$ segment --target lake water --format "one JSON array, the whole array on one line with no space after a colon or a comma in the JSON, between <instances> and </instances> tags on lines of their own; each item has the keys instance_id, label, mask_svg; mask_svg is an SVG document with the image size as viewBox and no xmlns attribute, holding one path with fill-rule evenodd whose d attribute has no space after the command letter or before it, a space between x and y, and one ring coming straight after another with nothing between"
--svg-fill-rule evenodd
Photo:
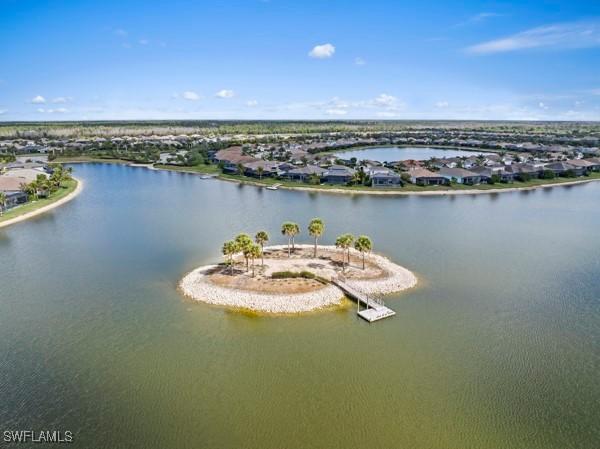
<instances>
[{"instance_id":1,"label":"lake water","mask_svg":"<svg viewBox=\"0 0 600 449\"><path fill-rule=\"evenodd\" d=\"M596 449L600 440L600 207L600 183L527 192L447 197L374 197L266 190L188 175L106 164L75 166L75 174L86 181L81 196L53 212L0 231L0 430L35 429L72 430L77 448L384 448L463 449L467 448ZM219 260L221 242L241 231L269 230L275 243L285 243L277 231L282 220L301 222L306 240L305 224L315 215L323 218L327 227L324 243L332 243L336 235L346 231L371 235L377 250L417 273L421 287L386 299L398 315L371 325L356 318L354 306L297 317L252 316L185 300L175 289L180 278L194 267Z\"/></svg>"},{"instance_id":2,"label":"lake water","mask_svg":"<svg viewBox=\"0 0 600 449\"><path fill-rule=\"evenodd\" d=\"M427 160L433 157L440 158L456 157L461 156L473 157L479 154L489 154L482 151L470 151L451 149L420 147L391 147L373 147L337 152L336 156L345 159L350 159L354 157L358 160L367 159L382 162L387 162L407 160Z\"/></svg>"}]
</instances>

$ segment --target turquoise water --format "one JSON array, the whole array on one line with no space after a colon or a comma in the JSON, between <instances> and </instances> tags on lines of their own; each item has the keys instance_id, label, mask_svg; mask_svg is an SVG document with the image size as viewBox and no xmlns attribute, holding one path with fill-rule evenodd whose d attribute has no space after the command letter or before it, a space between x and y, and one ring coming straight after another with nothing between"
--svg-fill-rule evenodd
<instances>
[{"instance_id":1,"label":"turquoise water","mask_svg":"<svg viewBox=\"0 0 600 449\"><path fill-rule=\"evenodd\" d=\"M346 159L350 159L354 157L358 160L367 159L382 162L387 162L407 160L427 160L433 157L440 158L456 157L461 156L474 157L480 154L487 154L483 151L470 151L451 149L420 147L385 147L373 147L337 152L336 156Z\"/></svg>"},{"instance_id":2,"label":"turquoise water","mask_svg":"<svg viewBox=\"0 0 600 449\"><path fill-rule=\"evenodd\" d=\"M114 165L75 165L75 174L86 181L83 193L70 203L50 213L0 231L0 430L51 429L72 430L77 448L479 448L597 449L600 438L600 238L600 183L525 192L449 197L382 197L267 190L188 175ZM331 243L340 232L366 233L374 239L375 249L418 274L420 287L387 299L397 316L371 325L357 319L352 304L339 310L288 318L251 316L188 301L175 290L181 276L196 266L219 260L222 241L241 231L269 230L275 243L285 243L278 232L281 221L292 220L305 227L311 217L322 216L327 227L324 243Z\"/></svg>"}]
</instances>

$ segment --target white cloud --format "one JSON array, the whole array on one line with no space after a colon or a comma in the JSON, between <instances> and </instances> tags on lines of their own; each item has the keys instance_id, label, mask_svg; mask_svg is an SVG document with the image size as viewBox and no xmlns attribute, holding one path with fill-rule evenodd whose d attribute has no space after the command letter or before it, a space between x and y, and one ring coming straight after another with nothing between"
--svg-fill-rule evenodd
<instances>
[{"instance_id":1,"label":"white cloud","mask_svg":"<svg viewBox=\"0 0 600 449\"><path fill-rule=\"evenodd\" d=\"M572 22L566 23L543 26L531 29L502 38L485 42L471 46L466 49L468 53L480 55L516 51L539 48L558 49L567 49L584 48L600 46L600 22Z\"/></svg>"},{"instance_id":2,"label":"white cloud","mask_svg":"<svg viewBox=\"0 0 600 449\"><path fill-rule=\"evenodd\" d=\"M250 100L246 102L246 105L249 107L254 107L258 105L258 101L256 100Z\"/></svg>"},{"instance_id":3,"label":"white cloud","mask_svg":"<svg viewBox=\"0 0 600 449\"><path fill-rule=\"evenodd\" d=\"M67 103L73 99L70 97L55 97L57 98L52 99L52 103L57 104L63 104Z\"/></svg>"},{"instance_id":4,"label":"white cloud","mask_svg":"<svg viewBox=\"0 0 600 449\"><path fill-rule=\"evenodd\" d=\"M346 115L348 111L344 109L337 109L333 108L335 109L328 109L324 112L329 115Z\"/></svg>"},{"instance_id":5,"label":"white cloud","mask_svg":"<svg viewBox=\"0 0 600 449\"><path fill-rule=\"evenodd\" d=\"M42 96L40 95L36 95L31 101L31 103L36 104L42 104L46 103L46 99Z\"/></svg>"},{"instance_id":6,"label":"white cloud","mask_svg":"<svg viewBox=\"0 0 600 449\"><path fill-rule=\"evenodd\" d=\"M539 108L547 110L548 108L548 106L543 102L539 102L538 105Z\"/></svg>"},{"instance_id":7,"label":"white cloud","mask_svg":"<svg viewBox=\"0 0 600 449\"><path fill-rule=\"evenodd\" d=\"M334 55L335 51L335 47L329 43L320 45L316 45L308 54L311 58L322 59L330 58Z\"/></svg>"},{"instance_id":8,"label":"white cloud","mask_svg":"<svg viewBox=\"0 0 600 449\"><path fill-rule=\"evenodd\" d=\"M384 93L382 94L381 94L373 100L373 104L377 106L380 106L389 108L394 107L397 103L397 98L393 96Z\"/></svg>"},{"instance_id":9,"label":"white cloud","mask_svg":"<svg viewBox=\"0 0 600 449\"><path fill-rule=\"evenodd\" d=\"M446 101L439 101L435 103L436 108L447 108L449 105L450 104Z\"/></svg>"},{"instance_id":10,"label":"white cloud","mask_svg":"<svg viewBox=\"0 0 600 449\"><path fill-rule=\"evenodd\" d=\"M225 99L226 98L231 98L235 95L233 90L223 89L222 89L215 94L216 97Z\"/></svg>"},{"instance_id":11,"label":"white cloud","mask_svg":"<svg viewBox=\"0 0 600 449\"><path fill-rule=\"evenodd\" d=\"M59 108L49 109L39 108L38 107L37 112L42 113L47 113L51 114L56 113L65 113L69 112L69 110L65 108Z\"/></svg>"},{"instance_id":12,"label":"white cloud","mask_svg":"<svg viewBox=\"0 0 600 449\"><path fill-rule=\"evenodd\" d=\"M2 115L8 112L8 110L4 109L0 109L0 115Z\"/></svg>"},{"instance_id":13,"label":"white cloud","mask_svg":"<svg viewBox=\"0 0 600 449\"><path fill-rule=\"evenodd\" d=\"M363 58L359 57L356 57L354 61L354 64L360 66L365 65L366 63L366 62Z\"/></svg>"},{"instance_id":14,"label":"white cloud","mask_svg":"<svg viewBox=\"0 0 600 449\"><path fill-rule=\"evenodd\" d=\"M197 101L201 98L200 97L196 92L192 91L184 91L182 95L183 99L191 101Z\"/></svg>"},{"instance_id":15,"label":"white cloud","mask_svg":"<svg viewBox=\"0 0 600 449\"><path fill-rule=\"evenodd\" d=\"M460 27L468 25L478 24L483 22L491 18L504 16L502 14L491 12L482 12L468 18L468 19L462 22L455 24L454 27Z\"/></svg>"}]
</instances>

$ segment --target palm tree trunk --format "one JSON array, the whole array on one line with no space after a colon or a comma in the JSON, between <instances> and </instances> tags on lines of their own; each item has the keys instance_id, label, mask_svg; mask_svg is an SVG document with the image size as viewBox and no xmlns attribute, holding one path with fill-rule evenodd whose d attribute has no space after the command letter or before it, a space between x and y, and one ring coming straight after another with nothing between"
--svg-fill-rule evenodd
<instances>
[{"instance_id":1,"label":"palm tree trunk","mask_svg":"<svg viewBox=\"0 0 600 449\"><path fill-rule=\"evenodd\" d=\"M292 239L290 236L288 239L288 258L291 257L291 243Z\"/></svg>"},{"instance_id":2,"label":"palm tree trunk","mask_svg":"<svg viewBox=\"0 0 600 449\"><path fill-rule=\"evenodd\" d=\"M362 256L362 268L364 271L365 267L365 254L363 251Z\"/></svg>"},{"instance_id":3,"label":"palm tree trunk","mask_svg":"<svg viewBox=\"0 0 600 449\"><path fill-rule=\"evenodd\" d=\"M314 250L314 258L318 257L317 256L317 237L315 237Z\"/></svg>"}]
</instances>

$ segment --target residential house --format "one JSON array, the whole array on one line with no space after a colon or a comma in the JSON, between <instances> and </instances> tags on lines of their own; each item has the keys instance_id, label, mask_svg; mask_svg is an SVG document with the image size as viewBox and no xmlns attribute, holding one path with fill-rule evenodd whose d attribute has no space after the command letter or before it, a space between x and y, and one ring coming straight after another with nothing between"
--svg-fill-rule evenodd
<instances>
[{"instance_id":1,"label":"residential house","mask_svg":"<svg viewBox=\"0 0 600 449\"><path fill-rule=\"evenodd\" d=\"M573 159L571 160L567 160L566 162L571 165L575 167L576 169L580 169L582 170L582 174L585 174L591 172L595 170L596 164L588 160L582 159Z\"/></svg>"},{"instance_id":2,"label":"residential house","mask_svg":"<svg viewBox=\"0 0 600 449\"><path fill-rule=\"evenodd\" d=\"M403 183L399 174L388 168L382 167L372 167L366 171L368 173L372 183L372 187L401 187Z\"/></svg>"},{"instance_id":3,"label":"residential house","mask_svg":"<svg viewBox=\"0 0 600 449\"><path fill-rule=\"evenodd\" d=\"M552 172L558 176L564 175L570 172L574 173L576 176L580 176L584 174L585 169L581 167L577 167L571 164L564 161L560 161L558 162L550 163L545 165L544 169Z\"/></svg>"},{"instance_id":4,"label":"residential house","mask_svg":"<svg viewBox=\"0 0 600 449\"><path fill-rule=\"evenodd\" d=\"M27 180L25 178L2 176L0 176L0 192L3 192L6 196L6 203L4 207L7 209L26 202L28 199L27 194L22 191L23 185L27 184Z\"/></svg>"},{"instance_id":5,"label":"residential house","mask_svg":"<svg viewBox=\"0 0 600 449\"><path fill-rule=\"evenodd\" d=\"M481 181L481 176L478 174L468 170L460 168L452 168L444 167L437 173L445 178L450 181L454 181L460 184L465 184L470 185L479 184Z\"/></svg>"},{"instance_id":6,"label":"residential house","mask_svg":"<svg viewBox=\"0 0 600 449\"><path fill-rule=\"evenodd\" d=\"M258 159L248 155L243 154L242 147L238 146L231 147L218 151L213 158L214 162L223 165L223 172L237 173L239 165L243 165L244 163L248 163L258 161Z\"/></svg>"},{"instance_id":7,"label":"residential house","mask_svg":"<svg viewBox=\"0 0 600 449\"><path fill-rule=\"evenodd\" d=\"M426 185L445 185L449 183L449 180L435 172L422 168L417 168L407 171L413 184L425 186Z\"/></svg>"},{"instance_id":8,"label":"residential house","mask_svg":"<svg viewBox=\"0 0 600 449\"><path fill-rule=\"evenodd\" d=\"M327 170L321 167L314 165L308 165L304 167L294 168L289 170L283 174L283 177L293 181L303 182L307 182L311 177L317 177L321 180L327 172Z\"/></svg>"},{"instance_id":9,"label":"residential house","mask_svg":"<svg viewBox=\"0 0 600 449\"><path fill-rule=\"evenodd\" d=\"M249 176L260 177L270 177L278 175L280 163L271 161L258 160L251 162L243 163L244 170L244 174Z\"/></svg>"},{"instance_id":10,"label":"residential house","mask_svg":"<svg viewBox=\"0 0 600 449\"><path fill-rule=\"evenodd\" d=\"M327 169L325 176L325 182L331 184L345 184L349 182L353 179L355 174L355 170L345 166L339 165L333 165Z\"/></svg>"}]
</instances>

